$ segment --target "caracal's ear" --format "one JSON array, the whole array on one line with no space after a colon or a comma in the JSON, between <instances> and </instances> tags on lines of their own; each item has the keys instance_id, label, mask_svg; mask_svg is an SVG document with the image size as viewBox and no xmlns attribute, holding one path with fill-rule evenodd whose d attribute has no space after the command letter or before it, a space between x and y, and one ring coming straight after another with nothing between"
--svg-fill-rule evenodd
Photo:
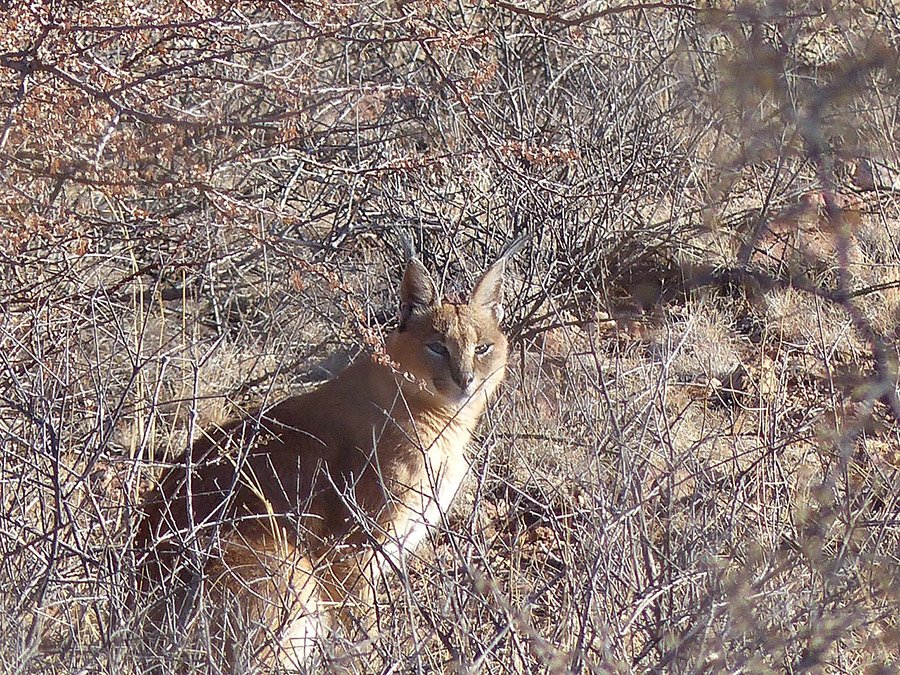
<instances>
[{"instance_id":1,"label":"caracal's ear","mask_svg":"<svg viewBox=\"0 0 900 675\"><path fill-rule=\"evenodd\" d=\"M473 290L470 303L484 308L493 313L498 324L502 322L504 316L503 299L503 284L505 276L507 262L525 243L525 238L520 238L512 243L501 256L482 276L476 284Z\"/></svg>"},{"instance_id":2,"label":"caracal's ear","mask_svg":"<svg viewBox=\"0 0 900 675\"><path fill-rule=\"evenodd\" d=\"M400 288L400 325L401 331L413 313L426 310L435 307L439 300L436 286L422 263L416 258L412 256L408 261Z\"/></svg>"}]
</instances>

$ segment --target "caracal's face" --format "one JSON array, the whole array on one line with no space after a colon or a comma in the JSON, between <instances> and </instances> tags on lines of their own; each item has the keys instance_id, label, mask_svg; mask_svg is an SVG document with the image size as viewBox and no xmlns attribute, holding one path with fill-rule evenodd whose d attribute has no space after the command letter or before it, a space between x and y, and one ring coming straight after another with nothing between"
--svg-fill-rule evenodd
<instances>
[{"instance_id":1,"label":"caracal's face","mask_svg":"<svg viewBox=\"0 0 900 675\"><path fill-rule=\"evenodd\" d=\"M437 402L449 407L459 408L476 399L482 404L484 399L491 396L504 377L508 351L508 343L491 308L472 303L458 304L443 302L411 317L388 342L388 351L400 367L425 385L427 391L437 398Z\"/></svg>"},{"instance_id":2,"label":"caracal's face","mask_svg":"<svg viewBox=\"0 0 900 675\"><path fill-rule=\"evenodd\" d=\"M436 285L421 262L414 257L408 261L400 289L400 326L387 340L387 351L402 370L424 385L424 390L438 404L457 409L475 403L469 410L480 409L504 378L508 345L500 327L503 315L502 296L506 259L505 255L488 269L476 283L466 304L441 301ZM413 393L408 386L405 391Z\"/></svg>"}]
</instances>

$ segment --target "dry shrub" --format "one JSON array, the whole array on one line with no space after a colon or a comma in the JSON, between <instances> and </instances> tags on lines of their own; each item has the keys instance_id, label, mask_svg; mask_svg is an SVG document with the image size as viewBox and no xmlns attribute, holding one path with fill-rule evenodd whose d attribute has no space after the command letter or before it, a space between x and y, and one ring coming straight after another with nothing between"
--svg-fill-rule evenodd
<instances>
[{"instance_id":1,"label":"dry shrub","mask_svg":"<svg viewBox=\"0 0 900 675\"><path fill-rule=\"evenodd\" d=\"M509 298L514 349L509 383L473 444L474 474L447 524L381 594L378 635L347 668L361 672L893 671L898 662L898 334L897 73L900 17L891 3L825 2L617 3L571 7L558 3L241 3L26 3L0 18L0 223L0 443L0 659L24 672L142 672L126 597L134 582L131 543L142 497L200 429L309 386L339 369L359 346L373 352L392 319L403 236L412 238L449 293L463 286L515 234L531 236L514 266Z\"/></svg>"}]
</instances>

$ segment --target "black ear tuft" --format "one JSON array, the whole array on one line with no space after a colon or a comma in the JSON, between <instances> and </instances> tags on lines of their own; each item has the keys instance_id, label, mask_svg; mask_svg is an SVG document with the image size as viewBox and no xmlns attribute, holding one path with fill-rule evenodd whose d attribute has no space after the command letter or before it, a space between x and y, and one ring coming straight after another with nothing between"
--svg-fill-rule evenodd
<instances>
[{"instance_id":1,"label":"black ear tuft","mask_svg":"<svg viewBox=\"0 0 900 675\"><path fill-rule=\"evenodd\" d=\"M400 288L400 329L402 330L411 316L414 312L432 308L438 304L438 294L434 283L424 266L418 259L413 257L409 259Z\"/></svg>"},{"instance_id":2,"label":"black ear tuft","mask_svg":"<svg viewBox=\"0 0 900 675\"><path fill-rule=\"evenodd\" d=\"M505 277L506 265L509 258L520 250L526 241L526 237L521 237L508 246L500 257L482 276L476 284L472 294L470 303L484 307L493 313L497 323L501 323L504 317L503 298L503 284Z\"/></svg>"}]
</instances>

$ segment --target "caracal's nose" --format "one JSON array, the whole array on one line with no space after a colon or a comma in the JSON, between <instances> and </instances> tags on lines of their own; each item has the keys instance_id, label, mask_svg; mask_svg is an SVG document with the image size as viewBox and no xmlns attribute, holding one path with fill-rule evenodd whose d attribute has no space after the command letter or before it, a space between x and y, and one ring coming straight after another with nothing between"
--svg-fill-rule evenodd
<instances>
[{"instance_id":1,"label":"caracal's nose","mask_svg":"<svg viewBox=\"0 0 900 675\"><path fill-rule=\"evenodd\" d=\"M462 371L457 374L454 378L456 382L459 386L461 390L466 391L474 380L474 373L471 371Z\"/></svg>"}]
</instances>

